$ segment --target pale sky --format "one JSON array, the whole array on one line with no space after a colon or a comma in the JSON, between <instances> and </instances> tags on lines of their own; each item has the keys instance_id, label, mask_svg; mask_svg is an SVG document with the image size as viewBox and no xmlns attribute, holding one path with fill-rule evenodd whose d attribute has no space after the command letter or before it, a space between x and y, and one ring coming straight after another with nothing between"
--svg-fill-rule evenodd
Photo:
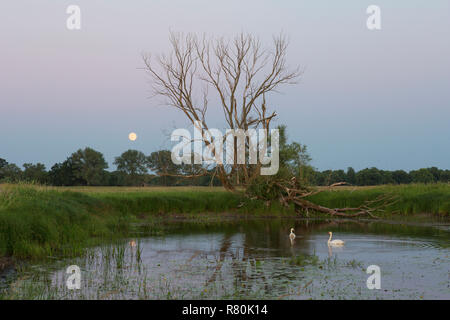
<instances>
[{"instance_id":1,"label":"pale sky","mask_svg":"<svg viewBox=\"0 0 450 320\"><path fill-rule=\"evenodd\" d=\"M0 157L17 164L43 162L49 169L55 162L62 162L77 149L89 146L103 153L111 168L114 157L129 149L137 149L147 154L161 148L172 148L167 136L176 127L186 127L186 120L174 110L161 106L159 100L151 99L148 78L142 70L141 52L163 53L169 50L169 30L229 36L244 31L258 36L264 44L271 45L272 35L284 32L290 39L288 63L304 68L305 72L299 84L282 88L282 92L271 96L269 102L279 113L277 124L287 124L290 139L306 144L313 159L312 164L320 170L375 167L382 169L413 169L434 166L450 170L450 0L417 1L413 0L382 1L288 0L233 0L223 1L201 0L156 0L152 1L86 0L1 0L0 5ZM74 3L81 8L81 30L67 30L66 25L66 8ZM368 31L366 8L373 3L381 8L381 30ZM217 106L210 106L213 121L223 112ZM138 137L134 143L128 139L129 132L136 132Z\"/></svg>"}]
</instances>

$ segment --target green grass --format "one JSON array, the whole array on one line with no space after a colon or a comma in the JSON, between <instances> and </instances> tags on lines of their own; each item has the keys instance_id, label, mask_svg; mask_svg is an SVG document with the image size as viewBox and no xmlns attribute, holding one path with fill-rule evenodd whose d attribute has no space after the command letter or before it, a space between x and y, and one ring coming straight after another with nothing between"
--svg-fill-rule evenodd
<instances>
[{"instance_id":1,"label":"green grass","mask_svg":"<svg viewBox=\"0 0 450 320\"><path fill-rule=\"evenodd\" d=\"M144 220L150 229L157 232L159 227L158 221L170 215L181 215L201 221L207 217L220 217L226 214L251 216L266 215L295 215L293 208L284 208L277 202L268 207L261 201L245 199L242 195L229 193L221 188L196 187L170 188L110 188L104 187L64 188L46 187L23 184L0 186L0 256L7 256L19 258L43 258L51 256L64 256L81 254L86 247L115 237L123 237L130 232L132 224ZM367 199L375 199L379 194L392 193L398 197L398 201L387 210L386 214L410 215L421 213L428 213L440 216L448 216L450 211L450 184L432 184L430 185L413 185L352 188L347 187L336 191L326 191L311 198L316 202L329 207L340 207L357 206Z\"/></svg>"},{"instance_id":2,"label":"green grass","mask_svg":"<svg viewBox=\"0 0 450 320\"><path fill-rule=\"evenodd\" d=\"M103 238L126 233L129 227L129 219L123 213L116 211L107 212L101 200L89 196L85 194L72 192L62 192L21 185L3 188L0 194L0 256L11 256L19 258L32 258L62 255L66 256L80 254L91 239Z\"/></svg>"},{"instance_id":3,"label":"green grass","mask_svg":"<svg viewBox=\"0 0 450 320\"><path fill-rule=\"evenodd\" d=\"M112 238L126 236L131 230L132 224L144 220L147 231L158 232L160 218L171 214L181 214L190 217L215 213L219 216L223 213L253 214L271 212L288 212L276 204L268 208L257 201L248 201L244 207L237 208L244 199L241 195L232 194L220 189L191 190L187 188L175 191L171 189L158 189L139 191L128 188L115 188L111 190L103 188L97 188L77 190L22 184L0 186L0 256L7 256L19 258L39 258L76 255L81 254L86 247Z\"/></svg>"},{"instance_id":4,"label":"green grass","mask_svg":"<svg viewBox=\"0 0 450 320\"><path fill-rule=\"evenodd\" d=\"M384 215L396 214L400 215L423 214L423 213L441 216L448 216L450 212L450 184L440 183L435 184L419 184L397 185L388 185L369 187L346 187L332 191L323 192L311 197L310 200L332 208L345 207L357 207L366 200L372 200L383 194L389 194L395 196L395 203L387 207Z\"/></svg>"}]
</instances>

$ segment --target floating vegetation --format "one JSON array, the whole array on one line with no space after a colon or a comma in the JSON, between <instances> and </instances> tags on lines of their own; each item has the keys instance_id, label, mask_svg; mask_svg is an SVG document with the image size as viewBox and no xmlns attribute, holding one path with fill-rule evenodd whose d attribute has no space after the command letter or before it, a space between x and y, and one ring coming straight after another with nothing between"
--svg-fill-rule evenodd
<instances>
[{"instance_id":1,"label":"floating vegetation","mask_svg":"<svg viewBox=\"0 0 450 320\"><path fill-rule=\"evenodd\" d=\"M315 266L319 264L319 258L315 255L305 255L299 254L301 255L298 255L289 259L288 262L292 265L300 266L313 265Z\"/></svg>"}]
</instances>

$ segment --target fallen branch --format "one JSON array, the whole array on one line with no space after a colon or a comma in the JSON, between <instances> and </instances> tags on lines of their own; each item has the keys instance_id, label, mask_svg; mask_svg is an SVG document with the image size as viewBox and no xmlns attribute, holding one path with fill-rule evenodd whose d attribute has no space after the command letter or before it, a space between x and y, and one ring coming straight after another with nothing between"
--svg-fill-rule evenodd
<instances>
[{"instance_id":1,"label":"fallen branch","mask_svg":"<svg viewBox=\"0 0 450 320\"><path fill-rule=\"evenodd\" d=\"M356 217L366 215L378 220L376 213L383 212L386 207L393 204L397 201L395 197L389 194L383 194L374 199L364 201L359 207L329 208L313 202L304 198L306 198L318 194L325 191L329 191L337 187L348 184L345 182L338 182L321 189L312 189L300 186L294 176L290 181L284 180L278 180L273 182L273 185L277 187L280 190L278 199L283 206L288 207L292 203L293 203L297 211L303 211L308 213L312 211L328 214L332 216L347 217ZM260 196L256 197L262 200L271 201Z\"/></svg>"}]
</instances>

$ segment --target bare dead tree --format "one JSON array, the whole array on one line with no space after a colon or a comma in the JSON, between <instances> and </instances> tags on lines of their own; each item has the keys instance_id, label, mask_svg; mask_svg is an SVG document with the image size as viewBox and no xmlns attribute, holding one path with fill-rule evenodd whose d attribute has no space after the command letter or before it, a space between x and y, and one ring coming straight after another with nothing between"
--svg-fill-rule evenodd
<instances>
[{"instance_id":1,"label":"bare dead tree","mask_svg":"<svg viewBox=\"0 0 450 320\"><path fill-rule=\"evenodd\" d=\"M302 74L299 67L291 69L287 65L286 58L288 42L284 35L274 36L271 48L263 48L258 38L248 34L240 33L232 39L216 38L204 36L200 38L192 34L170 33L171 53L154 57L149 54L143 54L144 68L151 77L154 95L163 97L167 106L180 110L194 127L201 132L202 142L210 150L212 157L217 159L220 150L216 150L214 138L208 125L207 113L212 94L218 102L214 106L222 109L226 126L232 130L263 129L268 138L271 121L277 116L275 111L270 111L265 99L272 93L276 93L281 86L296 83ZM318 205L305 198L323 190L317 189L301 188L295 180L272 181L278 189L278 200L287 205L292 202L298 208L326 213L335 216L355 217L361 215L374 216L374 212L381 210L392 200L386 197L367 202L356 208L347 208L333 209ZM228 191L236 191L238 186L248 186L260 175L261 165L260 158L255 165L237 161L238 144L235 139L234 148L234 158L231 164L217 161L214 173ZM248 137L246 137L244 153L250 147ZM264 199L269 203L273 200ZM204 175L206 171L198 173Z\"/></svg>"},{"instance_id":2,"label":"bare dead tree","mask_svg":"<svg viewBox=\"0 0 450 320\"><path fill-rule=\"evenodd\" d=\"M211 91L215 93L228 128L247 130L251 128L262 128L269 135L270 122L276 117L276 113L268 111L265 97L276 90L282 85L295 83L301 74L300 68L288 69L286 62L286 55L288 44L286 37L282 35L273 37L273 48L263 49L259 40L251 35L241 33L231 40L223 38L210 38L203 36L200 40L196 35L170 33L171 54L158 56L154 59L148 54L143 55L146 70L152 79L154 94L165 98L168 106L177 108L184 114L192 125L202 132L203 143L209 148L213 156L218 155L212 136L209 132L208 122L206 118ZM227 190L235 190L235 186L240 184L245 185L258 175L261 165L260 161L252 168L247 164L238 162L236 149L233 164L217 164L216 175ZM234 142L234 148L238 149L238 144Z\"/></svg>"}]
</instances>

